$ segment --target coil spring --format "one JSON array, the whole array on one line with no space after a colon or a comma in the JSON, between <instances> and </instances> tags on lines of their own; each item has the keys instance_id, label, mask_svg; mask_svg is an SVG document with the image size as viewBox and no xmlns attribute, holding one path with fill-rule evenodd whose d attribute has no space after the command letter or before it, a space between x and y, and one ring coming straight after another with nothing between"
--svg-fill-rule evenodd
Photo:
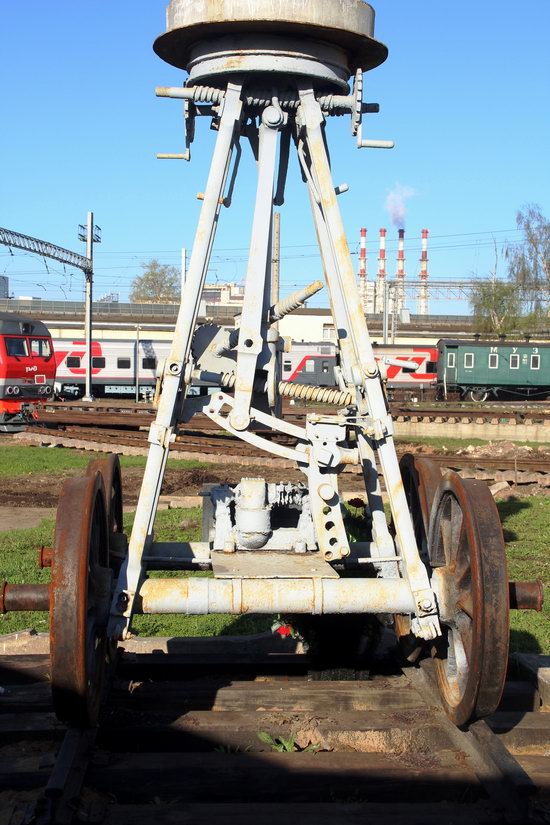
<instances>
[{"instance_id":1,"label":"coil spring","mask_svg":"<svg viewBox=\"0 0 550 825\"><path fill-rule=\"evenodd\" d=\"M319 97L318 102L322 109L328 113L343 114L351 108L350 97L343 95L326 94ZM225 91L216 87L202 86L192 86L193 101L197 103L211 103L215 105L219 104L225 98ZM272 103L272 97L265 92L261 92L256 95L248 95L245 100L248 107L264 108ZM300 104L300 98L293 95L286 94L278 97L279 104L282 108L290 110L297 110Z\"/></svg>"},{"instance_id":2,"label":"coil spring","mask_svg":"<svg viewBox=\"0 0 550 825\"><path fill-rule=\"evenodd\" d=\"M280 381L278 385L278 390L281 397L293 398L313 402L324 403L342 407L353 403L353 397L351 393L334 389L288 382ZM235 373L221 373L220 378L221 386L227 389L231 389L235 386L236 377ZM265 391L265 382L261 381L254 384L254 389L259 392Z\"/></svg>"}]
</instances>

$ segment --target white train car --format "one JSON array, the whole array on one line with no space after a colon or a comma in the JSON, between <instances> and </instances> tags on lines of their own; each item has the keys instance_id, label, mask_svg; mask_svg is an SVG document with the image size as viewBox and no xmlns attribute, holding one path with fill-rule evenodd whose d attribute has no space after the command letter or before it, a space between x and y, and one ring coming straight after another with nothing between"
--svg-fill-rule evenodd
<instances>
[{"instance_id":1,"label":"white train car","mask_svg":"<svg viewBox=\"0 0 550 825\"><path fill-rule=\"evenodd\" d=\"M158 372L169 353L170 342L165 340L142 339L138 340L94 340L92 347L92 390L95 397L148 397L153 393ZM437 347L418 345L375 346L375 355L385 376L388 390L407 390L422 394L431 388L435 391L437 379ZM338 362L337 350L334 341L318 342L295 342L290 352L281 355L281 378L286 381L325 387L336 386L334 369ZM76 398L84 395L85 381L85 344L84 340L54 339L54 348L57 368L55 390L59 398Z\"/></svg>"}]
</instances>

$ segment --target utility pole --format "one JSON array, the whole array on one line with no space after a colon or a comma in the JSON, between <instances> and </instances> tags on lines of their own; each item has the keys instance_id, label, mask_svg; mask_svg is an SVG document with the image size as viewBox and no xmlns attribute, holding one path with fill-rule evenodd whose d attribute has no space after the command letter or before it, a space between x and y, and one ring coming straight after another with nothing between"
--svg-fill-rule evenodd
<instances>
[{"instance_id":1,"label":"utility pole","mask_svg":"<svg viewBox=\"0 0 550 825\"><path fill-rule=\"evenodd\" d=\"M93 291L93 244L101 242L101 231L98 226L94 226L93 219L93 212L88 212L86 227L79 225L79 239L86 242L86 255L89 265L85 272L85 341L86 345L85 366L85 391L84 400L89 401L93 400L92 389L92 340L93 320L92 313Z\"/></svg>"}]
</instances>

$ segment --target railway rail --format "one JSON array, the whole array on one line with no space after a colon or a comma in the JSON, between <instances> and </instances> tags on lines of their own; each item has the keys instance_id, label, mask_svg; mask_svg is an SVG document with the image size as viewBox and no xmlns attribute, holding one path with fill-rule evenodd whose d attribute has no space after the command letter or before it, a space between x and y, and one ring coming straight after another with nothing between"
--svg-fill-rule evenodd
<instances>
[{"instance_id":1,"label":"railway rail","mask_svg":"<svg viewBox=\"0 0 550 825\"><path fill-rule=\"evenodd\" d=\"M0 737L5 758L0 760L0 801L10 823L41 825L82 821L119 825L147 823L278 823L292 817L303 823L440 823L542 823L550 789L550 766L545 756L550 746L550 713L545 713L538 690L511 666L501 705L494 715L462 732L449 721L441 708L429 667L403 669L387 655L372 662L369 671L316 669L308 654L291 653L280 638L257 636L202 640L149 640L148 652L121 651L98 727L92 730L67 728L57 721L52 711L48 654L0 656L3 691L0 697Z\"/></svg>"}]
</instances>

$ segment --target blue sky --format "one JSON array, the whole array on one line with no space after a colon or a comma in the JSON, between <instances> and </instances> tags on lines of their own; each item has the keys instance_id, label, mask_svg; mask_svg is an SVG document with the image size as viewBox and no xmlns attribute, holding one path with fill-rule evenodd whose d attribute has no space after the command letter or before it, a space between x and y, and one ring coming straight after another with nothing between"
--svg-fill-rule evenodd
<instances>
[{"instance_id":1,"label":"blue sky","mask_svg":"<svg viewBox=\"0 0 550 825\"><path fill-rule=\"evenodd\" d=\"M388 271L395 272L395 232L384 206L388 191L399 185L415 190L407 205L407 274L417 277L421 228L430 229L430 276L436 280L487 276L495 264L494 244L518 241L514 213L525 203L536 202L550 218L549 1L527 0L520 5L506 0L464 0L459 5L437 0L380 0L376 5L378 37L390 47L389 61L366 76L366 98L381 103L381 114L366 119L367 135L396 140L394 151L355 150L347 118L332 119L329 130L335 182L351 185L339 201L352 251L357 252L360 226L369 228L369 276L375 275L378 228L388 226ZM2 0L1 48L2 96L0 225L83 252L76 230L91 208L103 232L103 243L96 248L96 296L115 290L124 299L141 263L155 257L164 263L179 264L181 246L191 247L200 203L194 197L204 187L213 138L206 121L200 121L191 164L156 160L156 151L182 151L182 104L154 98L154 85L181 85L185 74L163 63L152 51L153 38L164 31L164 0ZM321 269L306 199L294 162L282 219L282 286L285 293L318 277ZM209 280L242 280L249 237L255 172L249 159L244 166L233 208L223 211ZM82 275L38 258L0 247L0 274L8 274L15 295L81 299ZM432 302L431 312L465 312L465 305ZM501 260L497 274L504 277L506 268Z\"/></svg>"}]
</instances>

